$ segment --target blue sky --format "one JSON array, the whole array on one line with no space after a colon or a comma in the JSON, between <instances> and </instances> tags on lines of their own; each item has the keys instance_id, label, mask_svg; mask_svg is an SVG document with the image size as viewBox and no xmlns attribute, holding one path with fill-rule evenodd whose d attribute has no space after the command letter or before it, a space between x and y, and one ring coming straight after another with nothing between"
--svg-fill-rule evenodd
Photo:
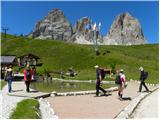
<instances>
[{"instance_id":1,"label":"blue sky","mask_svg":"<svg viewBox=\"0 0 160 120\"><path fill-rule=\"evenodd\" d=\"M4 27L8 27L9 29L8 33L12 34L16 34L18 35L22 33L26 35L26 34L30 33L35 26L36 22L43 19L48 13L50 11L55 8L58 8L62 10L67 18L71 23L73 26L77 20L85 16L87 16L91 18L93 22L100 22L102 23L101 32L104 36L107 34L112 23L118 14L125 12L129 12L130 14L138 19L141 24L142 29L145 37L149 43L159 43L159 12L158 7L159 9L158 1L142 1L138 2L134 1L113 1L91 1L87 2L83 1L75 2L74 1L60 2L43 1L35 2L28 1L24 2L21 1L17 2L15 1L11 2L3 1L1 4L1 26Z\"/></svg>"}]
</instances>

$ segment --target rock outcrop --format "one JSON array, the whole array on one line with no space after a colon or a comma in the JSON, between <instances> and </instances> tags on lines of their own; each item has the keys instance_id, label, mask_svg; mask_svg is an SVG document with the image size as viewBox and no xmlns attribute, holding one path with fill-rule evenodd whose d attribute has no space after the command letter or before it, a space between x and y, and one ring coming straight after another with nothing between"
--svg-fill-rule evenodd
<instances>
[{"instance_id":1,"label":"rock outcrop","mask_svg":"<svg viewBox=\"0 0 160 120\"><path fill-rule=\"evenodd\" d=\"M116 18L111 26L111 27L107 36L105 36L103 40L104 40L103 42L104 44L113 45L128 45L139 44L143 44L145 43L145 39L139 22L136 18L132 17L129 13L125 13L118 15L117 18Z\"/></svg>"},{"instance_id":2,"label":"rock outcrop","mask_svg":"<svg viewBox=\"0 0 160 120\"><path fill-rule=\"evenodd\" d=\"M30 37L38 39L44 39L61 40L68 41L72 35L72 28L69 21L68 21L64 15L64 14L61 10L57 9L55 9L48 13L48 14L45 18L37 23L35 28L31 33L29 36Z\"/></svg>"},{"instance_id":3,"label":"rock outcrop","mask_svg":"<svg viewBox=\"0 0 160 120\"><path fill-rule=\"evenodd\" d=\"M93 28L89 29L86 28L87 24L91 24L91 22L92 20L87 17L82 17L84 18L79 19L75 24L73 28L73 37L72 37L74 40L73 39L74 43L83 44L94 44L96 41L97 39L97 42L101 42L102 41L102 37L99 32L95 32L95 34L92 29Z\"/></svg>"}]
</instances>

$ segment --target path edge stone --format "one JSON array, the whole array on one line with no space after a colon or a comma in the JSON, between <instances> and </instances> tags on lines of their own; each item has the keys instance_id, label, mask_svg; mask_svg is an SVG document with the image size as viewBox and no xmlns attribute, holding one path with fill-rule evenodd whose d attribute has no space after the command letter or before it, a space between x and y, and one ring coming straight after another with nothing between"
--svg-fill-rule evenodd
<instances>
[{"instance_id":1,"label":"path edge stone","mask_svg":"<svg viewBox=\"0 0 160 120\"><path fill-rule=\"evenodd\" d=\"M120 113L119 113L113 118L116 119L129 119L130 118L132 114L138 106L143 99L144 99L149 95L158 89L159 89L159 86L156 87L151 90L153 92L147 93L142 93L135 98L134 97L133 101L122 110L121 109Z\"/></svg>"},{"instance_id":2,"label":"path edge stone","mask_svg":"<svg viewBox=\"0 0 160 120\"><path fill-rule=\"evenodd\" d=\"M55 91L52 92L50 96L52 97L59 96L70 96L83 95L94 94L97 92L95 90L91 90L89 91L84 91L72 92L68 92L58 93ZM104 90L108 91L106 92L111 92L119 90L118 89L118 87L112 87Z\"/></svg>"},{"instance_id":3,"label":"path edge stone","mask_svg":"<svg viewBox=\"0 0 160 120\"><path fill-rule=\"evenodd\" d=\"M41 119L52 119L57 120L58 118L58 117L55 113L53 109L52 107L51 109L51 106L49 102L41 97L42 98L38 99L40 106L39 107L41 115Z\"/></svg>"}]
</instances>

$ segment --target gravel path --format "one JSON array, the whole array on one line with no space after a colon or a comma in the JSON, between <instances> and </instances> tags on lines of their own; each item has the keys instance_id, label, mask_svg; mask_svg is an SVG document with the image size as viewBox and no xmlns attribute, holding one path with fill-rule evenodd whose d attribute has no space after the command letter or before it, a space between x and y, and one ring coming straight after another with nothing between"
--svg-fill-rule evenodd
<instances>
[{"instance_id":1,"label":"gravel path","mask_svg":"<svg viewBox=\"0 0 160 120\"><path fill-rule=\"evenodd\" d=\"M0 106L3 106L1 107L2 111L1 109L2 113L0 115L0 119L9 119L9 116L10 114L16 106L16 104L20 101L27 98L22 97L18 97L12 96L7 95L8 90L8 86L7 85L5 86L4 87L2 91L0 91L1 99Z\"/></svg>"},{"instance_id":2,"label":"gravel path","mask_svg":"<svg viewBox=\"0 0 160 120\"><path fill-rule=\"evenodd\" d=\"M112 92L112 95L108 96L94 97L94 95L90 95L72 96L67 96L55 97L51 97L45 98L46 100L50 102L52 108L54 108L54 110L57 116L61 119L83 119L81 118L90 119L110 119L114 118L117 114L121 112L121 110L125 108L125 107L132 101L128 100L121 101L118 99L117 92ZM132 99L136 97L142 93L137 92L139 87L139 84L136 82L131 82L127 85L129 86L124 90L124 97L131 97ZM150 87L148 86L150 89L151 87L150 85Z\"/></svg>"},{"instance_id":3,"label":"gravel path","mask_svg":"<svg viewBox=\"0 0 160 120\"><path fill-rule=\"evenodd\" d=\"M156 91L152 93L143 100L141 102L132 115L132 118L158 118L159 111L158 110L158 103L159 93L159 89L157 90Z\"/></svg>"},{"instance_id":4,"label":"gravel path","mask_svg":"<svg viewBox=\"0 0 160 120\"><path fill-rule=\"evenodd\" d=\"M74 118L87 118L87 119L91 118L91 119L95 118L99 119L100 118L113 118L126 106L131 102L127 100L125 101L120 101L117 97L117 92L112 92L112 95L108 96L96 97L94 97L94 95L71 96L55 97L50 97L46 98L43 100L39 100L40 104L40 108L42 113L42 119L49 118L55 119L60 118L69 118L67 119ZM0 93L1 96L0 99L1 100L0 105L1 106L0 111L2 111L2 113L0 113L0 119L8 119L10 114L16 106L17 102L18 102L24 99L26 99L29 97L19 97L11 96L7 95L7 91L8 87L7 84ZM141 93L137 93L137 92L139 85L137 82L130 82L128 85L127 89L125 89L124 97L131 97L132 99L139 95ZM15 86L12 90L23 90L25 86L19 85L22 83L16 83L16 82L12 85ZM153 102L157 103L157 100ZM53 109L50 108L55 108L53 112Z\"/></svg>"}]
</instances>

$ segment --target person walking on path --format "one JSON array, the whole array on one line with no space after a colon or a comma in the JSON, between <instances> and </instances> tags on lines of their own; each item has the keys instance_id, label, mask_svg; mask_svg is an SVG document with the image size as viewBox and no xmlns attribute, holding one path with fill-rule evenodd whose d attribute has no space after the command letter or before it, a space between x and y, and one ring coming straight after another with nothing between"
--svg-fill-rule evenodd
<instances>
[{"instance_id":1,"label":"person walking on path","mask_svg":"<svg viewBox=\"0 0 160 120\"><path fill-rule=\"evenodd\" d=\"M120 99L123 99L123 92L125 87L126 89L127 84L125 76L124 71L125 70L121 69L119 74L120 76L120 80L121 82L119 88L119 92L118 92Z\"/></svg>"},{"instance_id":2,"label":"person walking on path","mask_svg":"<svg viewBox=\"0 0 160 120\"><path fill-rule=\"evenodd\" d=\"M116 72L116 77L115 84L119 85L118 86L118 95L120 99L120 97L121 93L120 95L121 91L122 84L120 76L120 71L118 69Z\"/></svg>"},{"instance_id":3,"label":"person walking on path","mask_svg":"<svg viewBox=\"0 0 160 120\"><path fill-rule=\"evenodd\" d=\"M99 66L97 65L95 66L96 70L96 96L99 96L99 90L101 90L104 94L105 96L106 91L101 87L100 87L102 80L102 78L101 73L102 75L100 68L99 70Z\"/></svg>"},{"instance_id":4,"label":"person walking on path","mask_svg":"<svg viewBox=\"0 0 160 120\"><path fill-rule=\"evenodd\" d=\"M8 92L11 92L12 91L12 87L13 75L13 71L12 66L11 64L7 70L6 68L6 79L8 83Z\"/></svg>"},{"instance_id":5,"label":"person walking on path","mask_svg":"<svg viewBox=\"0 0 160 120\"><path fill-rule=\"evenodd\" d=\"M26 92L29 92L29 88L32 77L32 70L31 70L29 65L27 65L26 69L23 71L25 84L26 84Z\"/></svg>"},{"instance_id":6,"label":"person walking on path","mask_svg":"<svg viewBox=\"0 0 160 120\"><path fill-rule=\"evenodd\" d=\"M140 81L139 92L141 92L142 88L142 84L145 88L147 93L148 91L149 93L149 90L145 84L145 82L144 82L147 77L148 73L144 71L144 68L142 67L139 68L140 72ZM147 74L147 75L146 76L146 74Z\"/></svg>"}]
</instances>

